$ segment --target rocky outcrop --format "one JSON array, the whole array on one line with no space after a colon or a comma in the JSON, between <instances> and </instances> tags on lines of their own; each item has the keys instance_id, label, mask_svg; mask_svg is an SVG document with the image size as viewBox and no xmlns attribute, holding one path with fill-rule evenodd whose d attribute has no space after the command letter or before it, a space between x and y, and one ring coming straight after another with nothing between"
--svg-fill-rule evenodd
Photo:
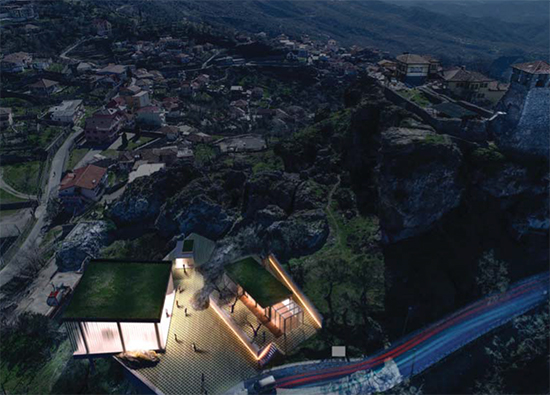
<instances>
[{"instance_id":1,"label":"rocky outcrop","mask_svg":"<svg viewBox=\"0 0 550 395\"><path fill-rule=\"evenodd\" d=\"M391 128L382 133L382 137L377 178L380 223L383 233L383 241L394 242L423 233L430 228L445 215L460 204L463 188L459 179L459 171L462 161L462 155L460 151L448 136L439 135L429 130L402 128Z\"/></svg>"},{"instance_id":2,"label":"rocky outcrop","mask_svg":"<svg viewBox=\"0 0 550 395\"><path fill-rule=\"evenodd\" d=\"M143 226L154 221L160 213L161 208L165 201L198 176L195 170L189 166L184 165L180 166L161 170L151 177L142 177L137 179L128 186L121 197L115 201L109 211L110 218L119 226L138 225Z\"/></svg>"},{"instance_id":3,"label":"rocky outcrop","mask_svg":"<svg viewBox=\"0 0 550 395\"><path fill-rule=\"evenodd\" d=\"M303 211L291 216L284 221L280 221L273 223L270 227L266 229L265 240L268 250L272 251L278 256L282 258L287 258L301 256L310 254L322 247L328 237L329 231L328 221L325 214L322 210L318 210Z\"/></svg>"},{"instance_id":4,"label":"rocky outcrop","mask_svg":"<svg viewBox=\"0 0 550 395\"><path fill-rule=\"evenodd\" d=\"M538 163L530 163L530 165L513 162L502 156L498 161L494 160L490 163L475 162L476 167L471 178L471 182L473 189L473 200L486 201L498 206L502 213L502 217L506 219L509 229L515 238L519 239L527 235L536 234L542 235L548 234L550 222L549 209L549 186L546 167ZM488 151L479 149L476 151Z\"/></svg>"},{"instance_id":5,"label":"rocky outcrop","mask_svg":"<svg viewBox=\"0 0 550 395\"><path fill-rule=\"evenodd\" d=\"M297 174L285 173L277 171L271 172L263 172L249 179L245 185L243 204L243 217L249 217L256 212L265 208L270 205L276 205L288 214L293 210L294 197L298 186L301 182Z\"/></svg>"},{"instance_id":6,"label":"rocky outcrop","mask_svg":"<svg viewBox=\"0 0 550 395\"><path fill-rule=\"evenodd\" d=\"M534 88L528 89L524 86L514 83L499 103L497 109L507 114L497 120L493 128L494 139L501 150L520 155L536 156L548 159L550 155L549 131L550 125L550 88Z\"/></svg>"},{"instance_id":7,"label":"rocky outcrop","mask_svg":"<svg viewBox=\"0 0 550 395\"><path fill-rule=\"evenodd\" d=\"M97 258L100 250L108 244L109 239L108 234L109 228L107 222L103 221L97 221L93 222L81 222L72 230L68 237L61 245L56 255L56 263L59 271L75 271L80 269L85 259L92 258Z\"/></svg>"},{"instance_id":8,"label":"rocky outcrop","mask_svg":"<svg viewBox=\"0 0 550 395\"><path fill-rule=\"evenodd\" d=\"M173 197L164 203L155 222L155 226L163 236L169 237L180 234L198 233L210 239L217 240L227 233L233 224L236 218L236 213L231 209L226 207L221 203L223 191L218 187L209 183L208 180L200 178L193 181L186 186Z\"/></svg>"}]
</instances>

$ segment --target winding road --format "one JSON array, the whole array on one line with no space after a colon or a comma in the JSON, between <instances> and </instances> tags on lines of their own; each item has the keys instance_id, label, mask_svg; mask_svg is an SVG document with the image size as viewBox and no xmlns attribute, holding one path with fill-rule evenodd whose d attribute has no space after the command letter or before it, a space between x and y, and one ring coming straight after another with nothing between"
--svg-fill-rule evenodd
<instances>
[{"instance_id":1,"label":"winding road","mask_svg":"<svg viewBox=\"0 0 550 395\"><path fill-rule=\"evenodd\" d=\"M318 361L299 365L285 366L271 370L241 384L250 390L257 381L270 375L275 376L277 393L368 393L384 391L396 385L405 379L418 374L460 348L492 330L508 322L522 314L548 301L549 273L544 273L526 279L511 286L506 293L486 297L419 331L412 333L390 347L380 351L371 357L351 362L336 362Z\"/></svg>"},{"instance_id":2,"label":"winding road","mask_svg":"<svg viewBox=\"0 0 550 395\"><path fill-rule=\"evenodd\" d=\"M48 201L50 197L56 197L64 165L69 155L71 146L76 138L83 129L76 127L57 151L54 156L50 165L48 179L44 192L42 195L35 213L36 222L25 240L19 248L19 252L34 248L39 245L42 237L42 229L46 223L46 210ZM10 259L0 272L0 288L10 281L18 273L20 269L17 264L17 260Z\"/></svg>"}]
</instances>

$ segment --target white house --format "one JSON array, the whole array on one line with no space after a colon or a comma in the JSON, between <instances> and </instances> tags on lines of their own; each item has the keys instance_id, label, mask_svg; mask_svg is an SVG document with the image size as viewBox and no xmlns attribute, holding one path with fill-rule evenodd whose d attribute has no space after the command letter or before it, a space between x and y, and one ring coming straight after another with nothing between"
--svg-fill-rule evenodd
<instances>
[{"instance_id":1,"label":"white house","mask_svg":"<svg viewBox=\"0 0 550 395\"><path fill-rule=\"evenodd\" d=\"M82 100L70 100L66 101L63 101L60 105L50 108L51 119L56 122L69 125L75 124L83 113L84 106L83 105Z\"/></svg>"}]
</instances>

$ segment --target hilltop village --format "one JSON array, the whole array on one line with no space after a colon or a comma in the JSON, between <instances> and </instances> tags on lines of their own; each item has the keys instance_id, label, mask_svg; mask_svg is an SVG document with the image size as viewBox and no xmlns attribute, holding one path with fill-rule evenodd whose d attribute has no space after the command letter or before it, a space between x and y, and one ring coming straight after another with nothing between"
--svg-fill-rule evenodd
<instances>
[{"instance_id":1,"label":"hilltop village","mask_svg":"<svg viewBox=\"0 0 550 395\"><path fill-rule=\"evenodd\" d=\"M550 64L540 59L512 63L504 75L491 77L462 64L445 64L429 54L391 54L379 48L344 47L333 39L220 31L194 22L152 28L133 7L122 7L115 12L66 4L68 12L85 14L66 46L40 46L42 36L55 37L57 5L48 2L10 1L0 3L3 34L18 38L17 45L3 45L0 57L1 82L0 123L1 316L9 324L47 316L45 335L52 344L44 360L32 356L20 363L30 370L43 363L64 363L43 390L77 391L59 372L80 374L69 356L113 355L143 348L165 352L116 359L130 370L148 363L155 365L134 374L144 385L168 394L186 385L189 393L221 393L269 364L325 358L329 346L346 342L351 357L382 347L401 335L403 320L383 315L387 308L409 311L396 294L422 288L413 267L396 268L395 260L413 260L388 253L392 244L418 237L435 237L439 229L452 230L457 218L475 218L493 238L527 246L535 263L510 277L533 273L545 263L541 256L548 231L548 176L539 170L547 163L550 95ZM499 277L457 287L451 297L432 284L422 305L416 307L412 325L422 326L465 301L464 288L480 288ZM473 274L484 261L497 262L491 242L467 250L472 263L464 270ZM452 258L446 268L428 268L424 274L448 285L461 276ZM37 385L36 378L13 375L2 379L9 392ZM130 299L124 288L145 307L122 311L108 301ZM109 282L111 277L120 280L113 298L92 281ZM124 278L132 274L161 288L140 289ZM202 325L213 329L211 343L200 333ZM367 337L353 335L356 327L373 329ZM194 362L201 347L217 350ZM63 336L49 326L64 320ZM177 373L192 371L192 385ZM471 244L466 234L453 248ZM197 340L178 348L192 332ZM97 309L88 301L95 300L106 309ZM246 273L255 273L263 288ZM118 376L115 385L130 385ZM229 347L222 340L235 334ZM439 298L443 307L429 306ZM214 380L218 371L227 381ZM101 391L90 383L87 391ZM220 318L228 327L218 328Z\"/></svg>"}]
</instances>

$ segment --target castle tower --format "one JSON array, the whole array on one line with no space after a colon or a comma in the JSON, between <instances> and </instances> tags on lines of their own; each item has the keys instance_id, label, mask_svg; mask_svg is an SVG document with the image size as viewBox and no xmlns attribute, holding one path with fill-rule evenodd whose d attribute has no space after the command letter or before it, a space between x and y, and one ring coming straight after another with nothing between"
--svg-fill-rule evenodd
<instances>
[{"instance_id":1,"label":"castle tower","mask_svg":"<svg viewBox=\"0 0 550 395\"><path fill-rule=\"evenodd\" d=\"M496 126L493 131L495 141L502 150L518 154L549 158L550 122L550 64L544 61L536 61L512 65L511 85L508 91L498 104L496 110L507 113Z\"/></svg>"}]
</instances>

